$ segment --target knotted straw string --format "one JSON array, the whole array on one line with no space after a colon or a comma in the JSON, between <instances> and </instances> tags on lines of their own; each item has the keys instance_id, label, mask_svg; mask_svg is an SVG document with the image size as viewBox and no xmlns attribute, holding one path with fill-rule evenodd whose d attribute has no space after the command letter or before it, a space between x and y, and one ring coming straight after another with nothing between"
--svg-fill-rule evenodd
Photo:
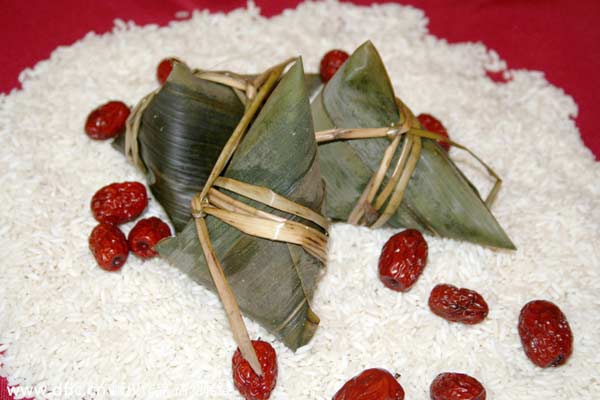
<instances>
[{"instance_id":1,"label":"knotted straw string","mask_svg":"<svg viewBox=\"0 0 600 400\"><path fill-rule=\"evenodd\" d=\"M207 71L199 69L194 69L192 72L196 77L231 87L234 92L245 106L247 108L251 100L256 96L257 90L264 82L265 74L258 75L254 80L228 71Z\"/></svg>"},{"instance_id":2,"label":"knotted straw string","mask_svg":"<svg viewBox=\"0 0 600 400\"><path fill-rule=\"evenodd\" d=\"M319 214L310 209L279 195L267 188L252 185L229 178L220 176L240 143L250 123L286 68L294 59L290 59L282 63L274 66L252 80L227 72L208 72L195 70L194 74L200 78L231 86L245 105L246 111L219 156L202 191L194 196L191 202L192 214L194 218L198 237L210 272L224 307L236 342L243 356L258 375L262 374L261 367L251 342L238 305L234 295L228 283L211 243L205 219L207 215L213 216L247 234L257 237L300 245L310 254L325 264L327 256L327 249L329 221ZM138 155L137 138L143 112L157 92L157 90L142 99L135 108L127 122L126 141L126 155L137 166L144 166ZM307 224L284 218L268 212L259 210L227 195L215 188L221 188L287 213L313 223L322 229L322 231Z\"/></svg>"},{"instance_id":3,"label":"knotted straw string","mask_svg":"<svg viewBox=\"0 0 600 400\"><path fill-rule=\"evenodd\" d=\"M140 157L139 152L138 134L143 114L146 109L161 88L159 88L145 96L140 100L132 110L131 113L126 122L125 141L124 149L125 155L129 162L137 168L143 173L147 172L146 167Z\"/></svg>"},{"instance_id":4,"label":"knotted straw string","mask_svg":"<svg viewBox=\"0 0 600 400\"><path fill-rule=\"evenodd\" d=\"M501 186L502 181L492 168L484 162L468 148L436 133L421 129L416 126L414 113L397 98L396 103L403 123L391 127L346 129L334 129L316 132L316 139L318 143L322 143L337 140L350 140L387 137L392 140L386 149L377 170L367 184L348 218L348 222L357 225L363 224L375 228L381 227L395 214L402 202L407 186L419 160L422 146L421 137L446 142L467 152L479 162L496 181L484 202L490 208ZM406 137L400 154L386 185L379 191L396 152L402 136ZM387 202L386 208L381 210Z\"/></svg>"}]
</instances>

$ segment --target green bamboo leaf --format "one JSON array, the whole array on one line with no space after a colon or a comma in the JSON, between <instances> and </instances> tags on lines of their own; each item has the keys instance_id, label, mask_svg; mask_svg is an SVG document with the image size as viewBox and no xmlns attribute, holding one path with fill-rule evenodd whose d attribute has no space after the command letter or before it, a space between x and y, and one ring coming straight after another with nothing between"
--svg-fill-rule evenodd
<instances>
[{"instance_id":1,"label":"green bamboo leaf","mask_svg":"<svg viewBox=\"0 0 600 400\"><path fill-rule=\"evenodd\" d=\"M435 141L423 138L423 146L420 159L410 181L401 206L388 223L391 227L407 227L442 236L500 248L515 249L514 245L498 223L473 186ZM368 128L389 126L399 121L400 117L394 99L394 91L380 56L371 42L367 42L356 50L335 75L317 95L311 95L313 116L316 130L324 130L334 128ZM327 191L325 215L337 220L346 220L370 178L377 169L385 148L390 144L386 138L330 142L319 146L321 168Z\"/></svg>"},{"instance_id":2,"label":"green bamboo leaf","mask_svg":"<svg viewBox=\"0 0 600 400\"><path fill-rule=\"evenodd\" d=\"M289 347L294 350L308 342L317 328L319 320L309 306L322 268L322 264L298 246L249 236L212 217L207 217L207 223L214 249L243 312L278 337ZM324 193L321 178L309 102L305 86L302 64L299 60L283 77L254 121L224 173L225 176L255 185L268 187L277 193L316 211L321 209ZM198 241L193 221L190 221L184 229L175 237L161 241L156 247L160 255L197 282L213 290L214 286ZM262 210L286 217L290 216L228 192L233 197Z\"/></svg>"},{"instance_id":3,"label":"green bamboo leaf","mask_svg":"<svg viewBox=\"0 0 600 400\"><path fill-rule=\"evenodd\" d=\"M140 155L147 169L147 182L151 191L165 210L177 231L183 229L191 217L189 204L192 196L202 188L221 151L244 112L244 106L231 88L195 77L187 67L177 62L167 81L152 100L144 112L138 136ZM124 140L120 138L114 145L122 149Z\"/></svg>"}]
</instances>

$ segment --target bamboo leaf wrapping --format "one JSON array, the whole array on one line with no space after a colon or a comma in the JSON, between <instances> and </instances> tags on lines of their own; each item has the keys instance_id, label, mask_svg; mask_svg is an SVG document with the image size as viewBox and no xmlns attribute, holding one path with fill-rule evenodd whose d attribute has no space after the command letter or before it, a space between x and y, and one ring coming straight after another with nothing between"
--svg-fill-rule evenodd
<instances>
[{"instance_id":1,"label":"bamboo leaf wrapping","mask_svg":"<svg viewBox=\"0 0 600 400\"><path fill-rule=\"evenodd\" d=\"M192 196L202 188L221 151L244 112L244 107L232 89L224 85L197 78L184 64L176 63L168 80L153 98L143 114L138 136L139 152L147 170L147 182L153 194L165 210L177 231L182 230L191 218L190 203ZM116 147L121 147L123 140L116 141Z\"/></svg>"},{"instance_id":2,"label":"bamboo leaf wrapping","mask_svg":"<svg viewBox=\"0 0 600 400\"><path fill-rule=\"evenodd\" d=\"M415 171L411 178L401 206L388 223L391 227L407 227L442 236L500 248L514 249L514 245L494 217L472 185L434 140L423 139L423 148ZM384 66L375 48L370 42L365 42L345 63L319 94L311 96L314 122L317 131L335 128L369 128L389 126L399 121L400 117L394 98L394 91ZM322 174L326 185L325 215L335 220L346 220L364 188L378 166L389 139L372 139L339 141L321 144L319 150Z\"/></svg>"},{"instance_id":3,"label":"bamboo leaf wrapping","mask_svg":"<svg viewBox=\"0 0 600 400\"><path fill-rule=\"evenodd\" d=\"M314 334L320 320L309 307L323 265L299 246L251 237L212 217L207 217L206 221L215 251L242 311L283 341L289 347L294 350L307 343ZM267 187L291 200L317 211L321 209L324 194L309 103L305 86L302 64L299 60L284 76L276 87L242 141L225 172L224 176L255 185ZM160 255L197 282L213 290L214 286L197 239L194 223L190 222L177 236L160 242L156 247ZM252 206L278 215L289 216L252 201L227 192L231 196Z\"/></svg>"}]
</instances>

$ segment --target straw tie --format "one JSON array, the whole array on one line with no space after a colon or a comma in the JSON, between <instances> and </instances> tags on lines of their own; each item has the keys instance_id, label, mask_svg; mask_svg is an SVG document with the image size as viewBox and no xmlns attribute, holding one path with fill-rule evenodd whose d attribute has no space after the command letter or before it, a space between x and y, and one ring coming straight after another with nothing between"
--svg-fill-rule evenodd
<instances>
[{"instance_id":1,"label":"straw tie","mask_svg":"<svg viewBox=\"0 0 600 400\"><path fill-rule=\"evenodd\" d=\"M396 103L400 116L400 121L391 127L371 128L333 129L315 132L318 144L338 140L351 140L377 138L388 138L390 143L384 152L378 168L364 188L348 218L347 222L357 225L364 225L376 228L383 226L397 211L401 204L411 177L414 172L420 157L422 145L422 138L426 138L446 142L467 152L478 161L495 180L494 185L485 201L487 207L491 206L500 188L502 181L498 175L484 162L468 148L436 133L421 129L420 125L411 110L396 98ZM400 144L401 137L405 138L396 162L392 165ZM389 175L387 183L383 185L385 178Z\"/></svg>"}]
</instances>

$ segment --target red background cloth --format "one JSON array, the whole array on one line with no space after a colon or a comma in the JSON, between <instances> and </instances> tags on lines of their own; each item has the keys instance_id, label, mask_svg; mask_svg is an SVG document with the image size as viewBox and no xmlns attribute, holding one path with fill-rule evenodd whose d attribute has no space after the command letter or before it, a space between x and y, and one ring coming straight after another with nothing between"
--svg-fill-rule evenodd
<instances>
[{"instance_id":1,"label":"red background cloth","mask_svg":"<svg viewBox=\"0 0 600 400\"><path fill-rule=\"evenodd\" d=\"M579 104L579 115L576 120L585 144L600 158L600 136L596 128L600 122L600 112L596 112L596 92L600 87L600 14L600 1L596 0L401 0L395 2L415 6L424 10L429 18L429 29L431 33L450 42L479 41L497 52L507 62L509 69L531 69L544 71L549 82L564 89ZM177 11L207 8L212 11L226 11L245 6L246 0L223 0L219 1L201 0L107 0L89 3L78 0L33 1L3 0L0 21L3 53L0 78L0 92L7 92L20 86L17 79L20 71L49 56L52 50L60 45L70 45L91 30L101 33L111 30L115 18L134 21L138 24L156 23L163 25L174 18ZM271 16L298 4L301 0L255 0L263 15ZM5 386L6 382L0 379L0 400L9 399ZM367 5L384 1L352 0L356 4Z\"/></svg>"}]
</instances>

